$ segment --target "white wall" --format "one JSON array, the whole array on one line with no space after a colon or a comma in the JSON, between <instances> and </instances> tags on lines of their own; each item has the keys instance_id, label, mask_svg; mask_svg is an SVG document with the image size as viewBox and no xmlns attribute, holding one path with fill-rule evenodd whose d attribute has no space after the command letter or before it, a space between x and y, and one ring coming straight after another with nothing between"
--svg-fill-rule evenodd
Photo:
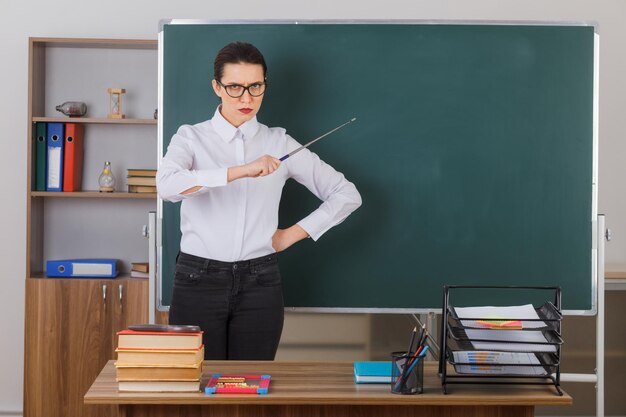
<instances>
[{"instance_id":1,"label":"white wall","mask_svg":"<svg viewBox=\"0 0 626 417\"><path fill-rule=\"evenodd\" d=\"M451 0L443 1L407 0L365 1L359 0L319 0L306 4L292 0L230 0L221 2L178 0L95 1L43 0L3 0L0 4L0 72L2 76L0 100L0 118L1 124L0 181L4 181L0 220L0 265L4 273L0 282L0 415L19 415L22 407L23 338L25 251L27 96L27 37L83 37L155 39L159 20L165 18L245 19L432 19L598 21L601 36L599 212L607 215L607 225L613 229L614 239L607 249L607 270L626 270L626 197L622 180L625 176L626 131L624 110L626 106L626 28L626 1L620 0Z\"/></svg>"}]
</instances>

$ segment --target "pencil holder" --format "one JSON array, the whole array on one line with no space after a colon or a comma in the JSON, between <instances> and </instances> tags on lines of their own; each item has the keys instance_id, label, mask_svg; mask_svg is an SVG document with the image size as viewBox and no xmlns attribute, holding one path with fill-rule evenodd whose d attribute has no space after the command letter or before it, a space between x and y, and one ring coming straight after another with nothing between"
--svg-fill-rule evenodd
<instances>
[{"instance_id":1,"label":"pencil holder","mask_svg":"<svg viewBox=\"0 0 626 417\"><path fill-rule=\"evenodd\" d=\"M392 352L391 357L392 366L391 379L391 393L398 394L420 394L423 390L423 357L415 357L414 353L407 354L407 352Z\"/></svg>"}]
</instances>

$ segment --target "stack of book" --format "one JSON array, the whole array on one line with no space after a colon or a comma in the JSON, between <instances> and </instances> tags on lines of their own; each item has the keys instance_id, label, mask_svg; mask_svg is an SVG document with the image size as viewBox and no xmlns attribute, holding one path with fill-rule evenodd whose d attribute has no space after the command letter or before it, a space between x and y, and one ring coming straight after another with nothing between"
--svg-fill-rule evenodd
<instances>
[{"instance_id":1,"label":"stack of book","mask_svg":"<svg viewBox=\"0 0 626 417\"><path fill-rule=\"evenodd\" d=\"M135 262L131 263L131 277L136 278L148 278L149 276L149 264L146 262Z\"/></svg>"},{"instance_id":2,"label":"stack of book","mask_svg":"<svg viewBox=\"0 0 626 417\"><path fill-rule=\"evenodd\" d=\"M127 176L128 192L133 193L156 193L156 174L157 170L153 169L127 169Z\"/></svg>"},{"instance_id":3,"label":"stack of book","mask_svg":"<svg viewBox=\"0 0 626 417\"><path fill-rule=\"evenodd\" d=\"M202 363L204 356L204 347L202 343L202 332L189 333L173 332L159 332L125 330L118 332L118 340L116 368L116 376L119 386L119 391L152 392L192 392L199 391L202 372Z\"/></svg>"}]
</instances>

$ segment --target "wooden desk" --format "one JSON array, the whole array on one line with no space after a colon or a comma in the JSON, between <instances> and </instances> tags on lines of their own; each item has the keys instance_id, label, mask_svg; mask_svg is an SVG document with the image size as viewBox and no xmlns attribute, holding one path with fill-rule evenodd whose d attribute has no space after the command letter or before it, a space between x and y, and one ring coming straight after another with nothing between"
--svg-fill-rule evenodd
<instances>
[{"instance_id":1,"label":"wooden desk","mask_svg":"<svg viewBox=\"0 0 626 417\"><path fill-rule=\"evenodd\" d=\"M466 386L460 385L450 386L450 394L443 396L439 378L436 374L436 364L427 363L425 367L424 393L420 395L391 395L389 386L385 384L368 385L354 383L352 362L255 362L213 361L204 363L204 385L208 375L215 373L247 373L270 374L272 378L269 395L231 395L225 394L209 396L202 393L121 393L117 391L114 362L109 361L84 397L85 404L117 405L121 417L209 417L218 416L239 417L322 416L397 417L422 416L478 416L501 417L533 416L535 405L572 405L572 399L569 395L557 396L553 387L505 386Z\"/></svg>"}]
</instances>

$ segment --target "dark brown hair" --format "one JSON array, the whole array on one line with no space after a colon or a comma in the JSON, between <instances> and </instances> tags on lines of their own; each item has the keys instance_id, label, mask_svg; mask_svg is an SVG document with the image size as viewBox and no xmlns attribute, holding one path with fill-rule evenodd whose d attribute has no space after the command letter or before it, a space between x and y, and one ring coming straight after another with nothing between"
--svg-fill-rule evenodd
<instances>
[{"instance_id":1,"label":"dark brown hair","mask_svg":"<svg viewBox=\"0 0 626 417\"><path fill-rule=\"evenodd\" d=\"M228 44L221 49L216 56L214 62L214 79L220 82L223 75L223 71L225 64L231 63L235 64L239 63L256 64L262 65L264 78L266 77L267 67L264 58L260 51L253 44L237 41Z\"/></svg>"}]
</instances>

